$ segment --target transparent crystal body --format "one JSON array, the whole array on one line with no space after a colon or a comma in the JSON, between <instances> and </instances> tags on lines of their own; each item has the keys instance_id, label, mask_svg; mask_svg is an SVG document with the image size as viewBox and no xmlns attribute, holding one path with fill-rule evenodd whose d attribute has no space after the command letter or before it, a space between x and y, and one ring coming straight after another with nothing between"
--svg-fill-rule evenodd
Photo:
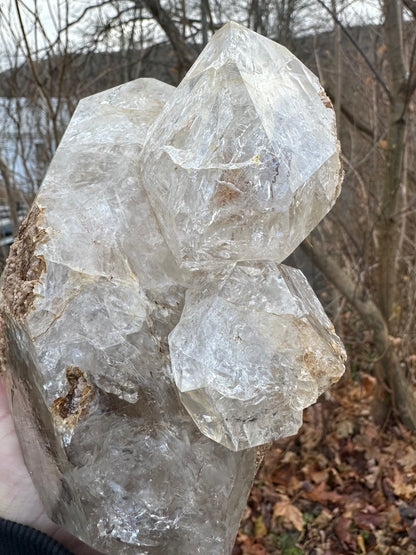
<instances>
[{"instance_id":1,"label":"transparent crystal body","mask_svg":"<svg viewBox=\"0 0 416 555\"><path fill-rule=\"evenodd\" d=\"M256 468L256 450L234 453L203 435L183 407L170 376L167 336L180 318L187 275L178 268L163 239L138 178L137 159L149 125L156 118L174 89L155 80L141 79L81 101L56 154L35 203L15 243L2 282L2 315L11 405L26 462L51 519L103 552L122 554L230 554Z\"/></svg>"},{"instance_id":2,"label":"transparent crystal body","mask_svg":"<svg viewBox=\"0 0 416 555\"><path fill-rule=\"evenodd\" d=\"M104 552L126 554L229 555L258 461L256 446L298 431L304 408L343 373L344 349L301 272L279 264L305 237L331 207L339 193L341 170L333 109L315 77L286 49L235 24L227 24L208 44L178 89L150 79L139 79L81 101L62 140L36 200L15 241L2 278L3 358L11 405L24 456L50 517L75 535Z\"/></svg>"},{"instance_id":3,"label":"transparent crystal body","mask_svg":"<svg viewBox=\"0 0 416 555\"><path fill-rule=\"evenodd\" d=\"M331 208L340 192L341 168L339 145L336 136L334 111L317 78L287 49L266 38L233 23L228 23L214 36L172 96L148 137L141 154L141 171L143 183L167 241L178 262L191 269L212 268L224 261L269 259L282 262L310 232Z\"/></svg>"},{"instance_id":4,"label":"transparent crystal body","mask_svg":"<svg viewBox=\"0 0 416 555\"><path fill-rule=\"evenodd\" d=\"M316 401L319 395L340 378L344 370L345 351L316 296L301 271L281 264L259 263L240 263L219 273L199 276L187 292L185 305L180 321L169 336L173 376L181 394L181 400L201 430L209 437L233 450L239 450L296 433L301 425L303 409Z\"/></svg>"}]
</instances>

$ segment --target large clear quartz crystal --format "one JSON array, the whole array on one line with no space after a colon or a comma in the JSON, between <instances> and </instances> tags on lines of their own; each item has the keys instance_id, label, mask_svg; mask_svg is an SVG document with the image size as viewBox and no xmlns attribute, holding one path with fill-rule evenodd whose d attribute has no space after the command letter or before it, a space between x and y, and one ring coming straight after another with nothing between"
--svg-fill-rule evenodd
<instances>
[{"instance_id":1,"label":"large clear quartz crystal","mask_svg":"<svg viewBox=\"0 0 416 555\"><path fill-rule=\"evenodd\" d=\"M213 268L221 261L271 259L281 263L312 230L333 205L340 191L341 168L339 146L336 138L335 115L330 103L316 77L287 49L266 38L233 23L228 23L214 36L165 106L143 148L141 169L143 182L166 239L178 262L192 269Z\"/></svg>"},{"instance_id":2,"label":"large clear quartz crystal","mask_svg":"<svg viewBox=\"0 0 416 555\"><path fill-rule=\"evenodd\" d=\"M187 276L177 266L162 237L138 178L137 160L147 130L175 89L154 80L141 79L81 101L57 152L36 201L13 246L2 281L2 308L4 356L12 410L24 457L50 517L77 536L106 553L129 554L214 555L230 553L257 465L254 448L237 454L202 435L183 407L170 377L167 336L180 318Z\"/></svg>"},{"instance_id":3,"label":"large clear quartz crystal","mask_svg":"<svg viewBox=\"0 0 416 555\"><path fill-rule=\"evenodd\" d=\"M81 101L60 144L38 196L14 244L2 278L2 355L11 406L25 459L50 517L86 542L109 554L229 555L257 464L257 446L299 430L303 409L342 374L345 350L301 272L279 264L329 211L339 193L341 167L333 110L316 78L286 49L235 24L228 24L211 40L177 90L154 80L140 79Z\"/></svg>"},{"instance_id":4,"label":"large clear quartz crystal","mask_svg":"<svg viewBox=\"0 0 416 555\"><path fill-rule=\"evenodd\" d=\"M303 409L316 401L319 395L340 378L344 370L345 351L322 307L301 271L286 266L260 262L256 263L240 263L219 273L200 276L187 292L181 320L169 336L172 370L182 401L202 431L209 437L233 450L239 450L296 433L301 425Z\"/></svg>"}]
</instances>

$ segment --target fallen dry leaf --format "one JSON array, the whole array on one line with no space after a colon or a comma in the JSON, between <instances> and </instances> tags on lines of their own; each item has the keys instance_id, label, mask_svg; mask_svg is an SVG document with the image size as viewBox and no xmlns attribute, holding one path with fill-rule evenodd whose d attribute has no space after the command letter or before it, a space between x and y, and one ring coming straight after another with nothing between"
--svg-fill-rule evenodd
<instances>
[{"instance_id":1,"label":"fallen dry leaf","mask_svg":"<svg viewBox=\"0 0 416 555\"><path fill-rule=\"evenodd\" d=\"M368 470L364 480L366 485L369 489L373 489L375 485L380 474L380 468L374 459L372 459L368 461Z\"/></svg>"},{"instance_id":2,"label":"fallen dry leaf","mask_svg":"<svg viewBox=\"0 0 416 555\"><path fill-rule=\"evenodd\" d=\"M243 555L268 555L267 551L263 545L259 543L254 539L244 534L239 533L237 538L237 542L240 546L243 552Z\"/></svg>"},{"instance_id":3,"label":"fallen dry leaf","mask_svg":"<svg viewBox=\"0 0 416 555\"><path fill-rule=\"evenodd\" d=\"M266 549L262 544L256 543L251 546L248 549L245 553L245 555L268 555Z\"/></svg>"},{"instance_id":4,"label":"fallen dry leaf","mask_svg":"<svg viewBox=\"0 0 416 555\"><path fill-rule=\"evenodd\" d=\"M311 481L318 485L322 483L322 482L326 483L328 478L329 470L327 467L326 469L315 471L311 471L309 474Z\"/></svg>"},{"instance_id":5,"label":"fallen dry leaf","mask_svg":"<svg viewBox=\"0 0 416 555\"><path fill-rule=\"evenodd\" d=\"M416 494L416 490L415 486L407 483L402 473L401 474L396 466L394 468L394 478L389 480L394 491L395 495L408 501L414 498Z\"/></svg>"},{"instance_id":6,"label":"fallen dry leaf","mask_svg":"<svg viewBox=\"0 0 416 555\"><path fill-rule=\"evenodd\" d=\"M365 510L358 512L354 517L354 522L360 529L369 530L374 530L380 527L386 519L386 515L378 510L374 507L370 505L365 508Z\"/></svg>"},{"instance_id":7,"label":"fallen dry leaf","mask_svg":"<svg viewBox=\"0 0 416 555\"><path fill-rule=\"evenodd\" d=\"M237 540L238 555L275 555L281 551L280 539L287 536L295 546L306 554L327 555L355 554L360 555L416 555L416 435L409 432L396 422L388 422L382 430L369 418L374 378L347 381L338 388L334 388L332 399L323 398L319 411L307 411L303 430L296 441L291 438L279 441L256 480L258 495L252 493L250 500L251 513L246 513L247 521L242 527L250 533L250 541ZM256 516L262 514L264 522L256 521ZM268 531L264 536L264 525ZM256 530L260 537L255 538Z\"/></svg>"},{"instance_id":8,"label":"fallen dry leaf","mask_svg":"<svg viewBox=\"0 0 416 555\"><path fill-rule=\"evenodd\" d=\"M337 519L334 529L337 535L341 542L345 544L350 545L353 541L352 535L350 531L352 520L348 518L342 516Z\"/></svg>"},{"instance_id":9,"label":"fallen dry leaf","mask_svg":"<svg viewBox=\"0 0 416 555\"><path fill-rule=\"evenodd\" d=\"M401 532L401 531L405 530L405 525L403 521L401 513L398 507L392 506L388 511L386 515L386 521L391 529L397 532Z\"/></svg>"},{"instance_id":10,"label":"fallen dry leaf","mask_svg":"<svg viewBox=\"0 0 416 555\"><path fill-rule=\"evenodd\" d=\"M260 538L266 536L268 532L267 528L265 524L262 516L261 515L255 520L254 524L255 538Z\"/></svg>"},{"instance_id":11,"label":"fallen dry leaf","mask_svg":"<svg viewBox=\"0 0 416 555\"><path fill-rule=\"evenodd\" d=\"M366 373L362 372L360 375L362 385L363 389L363 396L369 397L370 396L374 394L374 392L376 384L376 378Z\"/></svg>"},{"instance_id":12,"label":"fallen dry leaf","mask_svg":"<svg viewBox=\"0 0 416 555\"><path fill-rule=\"evenodd\" d=\"M304 527L304 521L302 513L297 507L292 504L291 504L289 500L285 501L279 502L274 505L273 514L274 519L281 517L290 522L298 531L302 531Z\"/></svg>"},{"instance_id":13,"label":"fallen dry leaf","mask_svg":"<svg viewBox=\"0 0 416 555\"><path fill-rule=\"evenodd\" d=\"M319 528L325 528L334 517L333 513L328 510L328 509L324 508L319 515L315 518L313 522L313 526Z\"/></svg>"},{"instance_id":14,"label":"fallen dry leaf","mask_svg":"<svg viewBox=\"0 0 416 555\"><path fill-rule=\"evenodd\" d=\"M408 530L408 534L412 541L416 541L416 520L415 520L411 527Z\"/></svg>"},{"instance_id":15,"label":"fallen dry leaf","mask_svg":"<svg viewBox=\"0 0 416 555\"><path fill-rule=\"evenodd\" d=\"M361 554L365 554L367 553L364 539L362 535L358 535L357 538L357 543Z\"/></svg>"},{"instance_id":16,"label":"fallen dry leaf","mask_svg":"<svg viewBox=\"0 0 416 555\"><path fill-rule=\"evenodd\" d=\"M322 504L322 505L326 505L328 503L332 503L336 504L342 500L342 496L335 491L326 491L325 486L326 488L325 482L323 482L314 488L309 492L304 494L309 498Z\"/></svg>"},{"instance_id":17,"label":"fallen dry leaf","mask_svg":"<svg viewBox=\"0 0 416 555\"><path fill-rule=\"evenodd\" d=\"M413 471L413 470L416 466L416 452L412 447L408 446L406 454L397 460L397 461L404 469L407 472Z\"/></svg>"},{"instance_id":18,"label":"fallen dry leaf","mask_svg":"<svg viewBox=\"0 0 416 555\"><path fill-rule=\"evenodd\" d=\"M348 437L352 435L354 430L354 422L349 420L342 420L338 425L337 429L337 433L338 437L343 438L344 438Z\"/></svg>"}]
</instances>

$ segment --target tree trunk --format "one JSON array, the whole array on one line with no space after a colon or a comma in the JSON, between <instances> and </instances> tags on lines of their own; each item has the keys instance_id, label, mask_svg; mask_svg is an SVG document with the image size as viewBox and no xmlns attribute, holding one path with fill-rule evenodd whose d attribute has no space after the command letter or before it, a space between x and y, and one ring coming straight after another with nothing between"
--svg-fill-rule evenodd
<instances>
[{"instance_id":1,"label":"tree trunk","mask_svg":"<svg viewBox=\"0 0 416 555\"><path fill-rule=\"evenodd\" d=\"M144 4L161 27L170 41L175 52L178 58L179 66L178 71L180 79L191 66L195 60L197 55L193 48L188 45L172 20L171 16L160 4L159 0L144 0Z\"/></svg>"},{"instance_id":2,"label":"tree trunk","mask_svg":"<svg viewBox=\"0 0 416 555\"><path fill-rule=\"evenodd\" d=\"M408 101L408 85L403 52L402 18L398 0L384 0L385 31L387 48L392 75L392 84L390 96L386 157L386 162L377 228L378 242L377 254L378 268L378 304L391 336L396 334L394 316L397 286L397 265L399 238L398 212L403 174L403 164L405 145L406 123L405 117ZM404 424L411 429L416 429L415 401L412 394L410 385L392 347L389 347L379 362L378 369L378 380L387 384L390 395L375 395L373 411L375 418L387 412L390 402Z\"/></svg>"},{"instance_id":3,"label":"tree trunk","mask_svg":"<svg viewBox=\"0 0 416 555\"><path fill-rule=\"evenodd\" d=\"M377 383L373 406L373 416L380 425L384 424L393 409L407 429L416 430L416 405L411 388L404 369L399 362L393 346L389 344L389 336L388 327L379 308L371 299L366 297L366 293L352 281L333 257L324 253L316 246L312 246L305 241L300 245L315 265L327 278L345 297L356 310L369 329L373 330L376 353L379 357L376 366Z\"/></svg>"},{"instance_id":4,"label":"tree trunk","mask_svg":"<svg viewBox=\"0 0 416 555\"><path fill-rule=\"evenodd\" d=\"M18 215L17 213L15 197L10 178L9 169L4 161L0 156L0 173L2 177L5 188L7 200L9 206L11 219L12 220L13 228L12 233L13 237L17 234L19 227Z\"/></svg>"},{"instance_id":5,"label":"tree trunk","mask_svg":"<svg viewBox=\"0 0 416 555\"><path fill-rule=\"evenodd\" d=\"M404 100L398 97L391 104L388 133L387 137L386 168L384 176L383 191L379 219L377 227L378 241L379 248L378 253L379 266L378 271L379 303L381 311L386 321L391 324L392 313L396 295L397 251L399 237L398 232L398 221L397 216L403 168L404 141L406 125L403 115L404 111Z\"/></svg>"}]
</instances>

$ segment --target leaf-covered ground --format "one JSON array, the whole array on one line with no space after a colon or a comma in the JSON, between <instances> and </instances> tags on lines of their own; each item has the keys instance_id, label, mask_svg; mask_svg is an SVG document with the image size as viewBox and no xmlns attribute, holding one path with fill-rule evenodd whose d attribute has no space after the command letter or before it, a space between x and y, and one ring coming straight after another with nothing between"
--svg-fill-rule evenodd
<instances>
[{"instance_id":1,"label":"leaf-covered ground","mask_svg":"<svg viewBox=\"0 0 416 555\"><path fill-rule=\"evenodd\" d=\"M370 415L370 405L375 383L373 377L363 374L358 382L346 378L317 404L305 410L303 427L298 435L276 443L267 455L253 487L232 555L315 555L370 554L379 555L402 554L416 554L416 437L400 426L388 423L381 429L374 424Z\"/></svg>"}]
</instances>

